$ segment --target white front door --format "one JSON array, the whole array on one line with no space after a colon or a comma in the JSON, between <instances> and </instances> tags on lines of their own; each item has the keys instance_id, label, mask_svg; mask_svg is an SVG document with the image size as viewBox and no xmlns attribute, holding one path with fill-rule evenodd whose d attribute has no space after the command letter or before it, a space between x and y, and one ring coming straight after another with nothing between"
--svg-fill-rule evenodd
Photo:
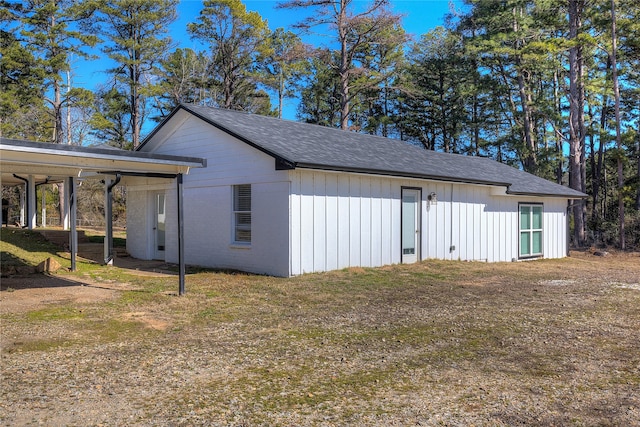
<instances>
[{"instance_id":1,"label":"white front door","mask_svg":"<svg viewBox=\"0 0 640 427\"><path fill-rule=\"evenodd\" d=\"M155 211L154 214L154 259L164 260L165 258L166 225L166 217L165 210L166 206L165 195L164 193L157 193L154 198Z\"/></svg>"},{"instance_id":2,"label":"white front door","mask_svg":"<svg viewBox=\"0 0 640 427\"><path fill-rule=\"evenodd\" d=\"M402 263L412 263L417 262L420 258L420 240L421 242L420 222L421 190L417 189L402 188L402 213L401 217L402 247Z\"/></svg>"}]
</instances>

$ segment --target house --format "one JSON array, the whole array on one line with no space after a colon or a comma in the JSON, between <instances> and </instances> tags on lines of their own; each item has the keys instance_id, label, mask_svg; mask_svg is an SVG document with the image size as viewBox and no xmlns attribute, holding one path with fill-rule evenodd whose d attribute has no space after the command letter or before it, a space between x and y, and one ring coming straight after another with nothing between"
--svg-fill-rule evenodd
<instances>
[{"instance_id":1,"label":"house","mask_svg":"<svg viewBox=\"0 0 640 427\"><path fill-rule=\"evenodd\" d=\"M560 258L568 254L568 200L585 198L584 194L486 158L449 154L424 150L401 141L240 112L190 105L179 105L145 140L138 150L154 154L204 157L208 167L194 170L184 179L184 217L185 259L188 264L283 276L360 266L364 267L413 262L429 258L496 262L538 258ZM177 230L175 197L166 183L154 182L129 184L127 202L127 249L133 257L175 262Z\"/></svg>"}]
</instances>

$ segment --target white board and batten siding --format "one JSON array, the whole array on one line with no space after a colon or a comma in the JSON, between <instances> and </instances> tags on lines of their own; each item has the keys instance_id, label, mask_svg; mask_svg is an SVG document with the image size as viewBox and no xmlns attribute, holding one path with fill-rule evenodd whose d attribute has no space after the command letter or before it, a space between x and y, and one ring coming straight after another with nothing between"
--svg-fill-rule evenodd
<instances>
[{"instance_id":1,"label":"white board and batten siding","mask_svg":"<svg viewBox=\"0 0 640 427\"><path fill-rule=\"evenodd\" d=\"M503 188L489 186L315 171L292 171L291 176L291 229L290 246L292 275L360 266L369 267L401 263L401 198L403 187L420 188L422 193L421 212L421 248L420 259L437 259L496 262L517 260L519 235L519 203L542 203L544 210L543 245L545 258L563 258L567 253L566 199L506 195ZM431 203L426 199L430 193L436 193L437 203Z\"/></svg>"},{"instance_id":2,"label":"white board and batten siding","mask_svg":"<svg viewBox=\"0 0 640 427\"><path fill-rule=\"evenodd\" d=\"M291 274L295 275L310 272L328 271L356 266L369 267L400 263L399 241L400 237L400 204L392 201L400 199L400 187L395 188L393 180L354 174L299 171L294 171L289 173L291 178Z\"/></svg>"}]
</instances>

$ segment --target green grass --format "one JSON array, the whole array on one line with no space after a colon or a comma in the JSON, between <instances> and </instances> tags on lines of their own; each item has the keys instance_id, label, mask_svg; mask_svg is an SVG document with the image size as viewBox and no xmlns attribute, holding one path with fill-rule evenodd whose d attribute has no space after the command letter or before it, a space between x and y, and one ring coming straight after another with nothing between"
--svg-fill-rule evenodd
<instances>
[{"instance_id":1,"label":"green grass","mask_svg":"<svg viewBox=\"0 0 640 427\"><path fill-rule=\"evenodd\" d=\"M0 262L5 265L25 265L36 266L47 258L52 257L58 261L61 265L68 265L69 261L64 259L61 255L59 247L51 243L35 231L11 228L0 228L0 244L1 258Z\"/></svg>"},{"instance_id":2,"label":"green grass","mask_svg":"<svg viewBox=\"0 0 640 427\"><path fill-rule=\"evenodd\" d=\"M105 238L103 231L96 231L87 229L83 229L85 235L91 243L103 243ZM126 248L126 232L115 232L113 236L113 246L116 247Z\"/></svg>"}]
</instances>

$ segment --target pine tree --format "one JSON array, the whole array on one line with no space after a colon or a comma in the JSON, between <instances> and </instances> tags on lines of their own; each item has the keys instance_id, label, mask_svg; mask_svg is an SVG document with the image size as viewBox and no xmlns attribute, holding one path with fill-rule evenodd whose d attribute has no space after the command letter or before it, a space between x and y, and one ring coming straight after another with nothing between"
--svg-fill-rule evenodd
<instances>
[{"instance_id":1,"label":"pine tree","mask_svg":"<svg viewBox=\"0 0 640 427\"><path fill-rule=\"evenodd\" d=\"M266 114L270 112L268 95L258 89L258 78L256 61L260 54L265 53L268 48L269 31L266 23L258 13L247 11L241 0L204 0L204 6L195 22L188 25L188 30L192 37L209 46L211 59L208 73L213 89L209 104L229 109L235 109Z\"/></svg>"},{"instance_id":2,"label":"pine tree","mask_svg":"<svg viewBox=\"0 0 640 427\"><path fill-rule=\"evenodd\" d=\"M188 48L183 49L178 48L160 62L160 67L155 74L159 79L159 93L156 99L155 105L160 115L156 119L163 119L180 103L203 103L210 98L209 94L211 85L208 78L208 71L210 67L210 58L203 52L198 53Z\"/></svg>"},{"instance_id":3,"label":"pine tree","mask_svg":"<svg viewBox=\"0 0 640 427\"><path fill-rule=\"evenodd\" d=\"M0 136L11 138L26 139L41 141L49 141L52 122L49 113L42 103L44 82L41 70L37 67L35 58L19 41L12 32L1 29L0 34Z\"/></svg>"},{"instance_id":4,"label":"pine tree","mask_svg":"<svg viewBox=\"0 0 640 427\"><path fill-rule=\"evenodd\" d=\"M280 4L279 7L295 9L300 8L311 9L316 13L299 23L297 27L307 31L316 26L327 25L335 30L336 41L339 47L336 62L331 65L337 70L339 78L340 110L340 127L348 130L352 116L352 103L361 93L380 83L384 78L371 81L368 77L372 71L357 59L358 52L367 51L369 45L386 43L393 45L401 44L406 40L403 33L390 31L399 26L400 16L391 12L389 0L375 0L358 11L355 0L292 0Z\"/></svg>"},{"instance_id":5,"label":"pine tree","mask_svg":"<svg viewBox=\"0 0 640 427\"><path fill-rule=\"evenodd\" d=\"M296 92L300 89L300 82L309 72L309 65L310 47L304 44L297 35L278 27L270 36L268 40L268 49L263 50L257 61L260 82L276 93L278 104L277 108L278 117L282 118L283 107L285 98L292 98L296 96Z\"/></svg>"},{"instance_id":6,"label":"pine tree","mask_svg":"<svg viewBox=\"0 0 640 427\"><path fill-rule=\"evenodd\" d=\"M63 143L63 108L78 98L86 98L90 95L83 89L76 89L63 92L63 82L66 74L70 69L69 59L73 55L80 57L88 57L83 48L95 45L99 39L94 35L77 30L78 26L91 17L93 9L86 5L69 0L31 0L23 3L12 5L15 22L20 30L19 37L24 49L29 50L34 60L34 66L38 69L43 81L43 98L50 108L53 124L49 141L56 143Z\"/></svg>"},{"instance_id":7,"label":"pine tree","mask_svg":"<svg viewBox=\"0 0 640 427\"><path fill-rule=\"evenodd\" d=\"M102 49L117 65L109 71L119 84L114 86L120 87L120 82L126 89L126 95L128 99L127 110L130 122L132 147L134 150L140 144L142 127L146 117L147 100L156 93L157 88L152 79L157 67L158 62L170 48L172 42L168 34L169 26L176 18L176 7L178 0L98 0L99 14L92 27L108 42Z\"/></svg>"}]
</instances>

